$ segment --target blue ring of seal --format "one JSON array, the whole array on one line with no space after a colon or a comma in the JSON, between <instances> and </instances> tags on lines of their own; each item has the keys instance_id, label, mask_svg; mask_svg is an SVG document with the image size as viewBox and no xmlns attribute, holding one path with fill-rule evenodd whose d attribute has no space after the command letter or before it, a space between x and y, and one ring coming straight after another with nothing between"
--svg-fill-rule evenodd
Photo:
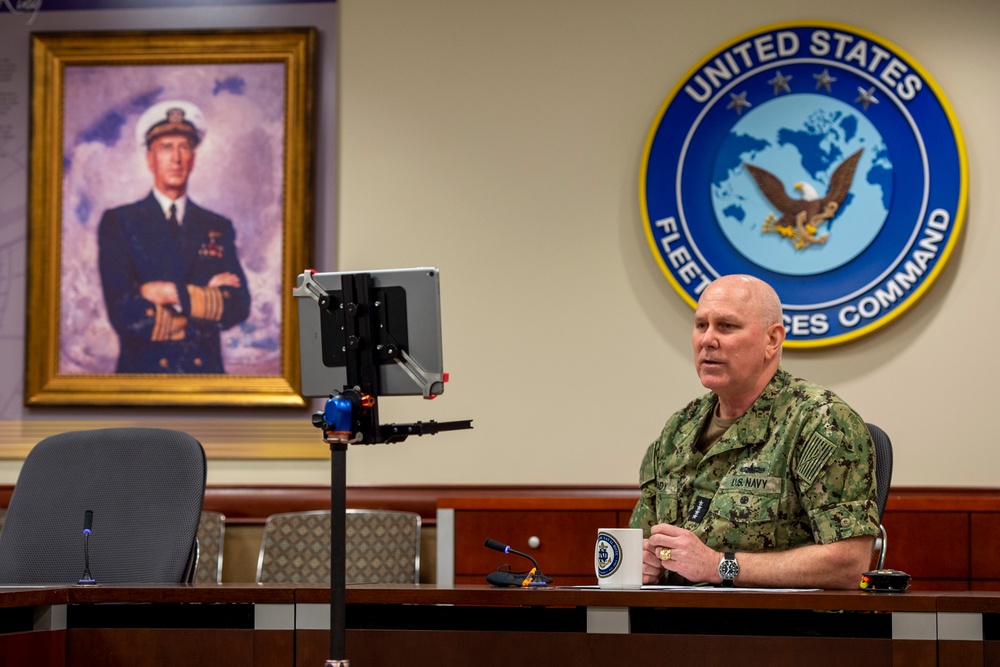
<instances>
[{"instance_id":1,"label":"blue ring of seal","mask_svg":"<svg viewBox=\"0 0 1000 667\"><path fill-rule=\"evenodd\" d=\"M722 274L749 273L770 282L778 292L785 309L786 347L814 347L844 342L872 332L906 311L928 290L946 264L959 238L967 207L968 173L965 147L954 113L932 77L908 55L882 38L849 26L819 22L796 22L763 27L724 44L695 65L670 93L653 124L644 151L640 187L640 200L646 235L656 260L673 287L693 307L706 283ZM885 220L875 237L848 261L813 275L787 275L755 264L723 235L713 207L711 184L719 177L717 159L724 139L743 114L731 107L740 94L759 107L779 93L771 81L776 72L792 77L795 93L817 94L813 73L825 70L836 79L828 94L842 105L852 105L876 127L891 158L891 185ZM859 93L872 90L879 101L862 110ZM824 55L816 45L831 45L833 37L848 45ZM851 57L862 44L869 59L863 67L860 55ZM710 69L715 72L715 89L707 84ZM693 92L700 85L705 98L698 100ZM875 65L892 66L892 77ZM757 50L758 39L771 50ZM781 53L781 45L797 44Z\"/></svg>"}]
</instances>

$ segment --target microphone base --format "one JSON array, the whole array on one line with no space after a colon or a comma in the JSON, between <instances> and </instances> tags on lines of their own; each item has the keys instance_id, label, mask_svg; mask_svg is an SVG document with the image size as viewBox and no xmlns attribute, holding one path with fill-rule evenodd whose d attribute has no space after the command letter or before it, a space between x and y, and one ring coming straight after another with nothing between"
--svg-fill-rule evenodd
<instances>
[{"instance_id":1,"label":"microphone base","mask_svg":"<svg viewBox=\"0 0 1000 667\"><path fill-rule=\"evenodd\" d=\"M487 575L486 579L488 583L496 587L522 587L524 581L527 576L526 572L517 573L504 570L498 570ZM549 577L541 573L537 573L532 581L528 584L528 587L543 587L551 584L553 580Z\"/></svg>"},{"instance_id":2,"label":"microphone base","mask_svg":"<svg viewBox=\"0 0 1000 667\"><path fill-rule=\"evenodd\" d=\"M97 584L96 580L89 578L86 578L78 580L78 585L88 586Z\"/></svg>"}]
</instances>

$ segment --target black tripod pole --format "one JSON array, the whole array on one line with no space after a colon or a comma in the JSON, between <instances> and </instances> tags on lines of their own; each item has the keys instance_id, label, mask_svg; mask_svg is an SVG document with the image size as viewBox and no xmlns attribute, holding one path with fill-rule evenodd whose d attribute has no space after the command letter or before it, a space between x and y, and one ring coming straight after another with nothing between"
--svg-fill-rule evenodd
<instances>
[{"instance_id":1,"label":"black tripod pole","mask_svg":"<svg viewBox=\"0 0 1000 667\"><path fill-rule=\"evenodd\" d=\"M371 299L371 278L368 273L341 276L346 371L349 393L356 398L352 408L350 433L361 432L360 444L373 444L377 433L378 415L375 402L378 395L378 379L375 367ZM347 441L331 441L331 611L330 660L326 663L327 667L348 667L346 656L346 463ZM370 405L365 407L365 394L372 398Z\"/></svg>"},{"instance_id":2,"label":"black tripod pole","mask_svg":"<svg viewBox=\"0 0 1000 667\"><path fill-rule=\"evenodd\" d=\"M472 428L471 420L440 423L432 421L427 423L379 425L377 401L380 393L379 366L398 364L420 388L426 399L440 392L436 387L446 380L443 375L429 376L408 353L405 288L390 285L376 291L371 273L340 274L340 292L330 291L313 280L314 270L302 274L293 293L296 297L312 297L319 306L324 366L344 366L347 379L341 391L332 393L323 412L313 413L312 424L324 430L324 440L331 445L331 510L330 653L325 667L348 667L346 647L346 453L349 445L401 442L411 435L433 434L440 431Z\"/></svg>"},{"instance_id":3,"label":"black tripod pole","mask_svg":"<svg viewBox=\"0 0 1000 667\"><path fill-rule=\"evenodd\" d=\"M330 631L330 658L326 663L326 667L347 667L350 663L346 658L346 558L345 550L346 538L346 456L348 445L344 443L331 443L331 566Z\"/></svg>"}]
</instances>

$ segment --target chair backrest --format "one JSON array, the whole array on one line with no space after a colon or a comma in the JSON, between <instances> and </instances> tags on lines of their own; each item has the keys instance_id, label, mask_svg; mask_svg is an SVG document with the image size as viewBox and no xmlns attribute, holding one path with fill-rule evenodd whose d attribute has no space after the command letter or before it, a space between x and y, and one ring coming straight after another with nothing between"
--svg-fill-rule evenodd
<instances>
[{"instance_id":1,"label":"chair backrest","mask_svg":"<svg viewBox=\"0 0 1000 667\"><path fill-rule=\"evenodd\" d=\"M146 428L112 428L64 433L43 439L27 455L12 494L0 538L0 583L17 585L78 583L85 571L83 526L85 511L93 511L92 532L86 540L91 575L97 583L182 583L190 575L196 535L204 495L206 467L203 448L192 436L178 431Z\"/></svg>"},{"instance_id":2,"label":"chair backrest","mask_svg":"<svg viewBox=\"0 0 1000 667\"><path fill-rule=\"evenodd\" d=\"M419 583L420 517L417 513L383 510L348 509L346 513L345 575L346 583ZM259 555L256 579L258 583L330 583L331 531L330 510L272 514L266 522Z\"/></svg>"},{"instance_id":3,"label":"chair backrest","mask_svg":"<svg viewBox=\"0 0 1000 667\"><path fill-rule=\"evenodd\" d=\"M197 533L198 547L198 560L195 572L194 583L222 583L223 550L225 529L225 515L219 512L209 511L202 511Z\"/></svg>"},{"instance_id":4,"label":"chair backrest","mask_svg":"<svg viewBox=\"0 0 1000 667\"><path fill-rule=\"evenodd\" d=\"M878 518L881 523L889 495L893 466L893 453L891 441L887 434L875 424L866 423L875 447Z\"/></svg>"}]
</instances>

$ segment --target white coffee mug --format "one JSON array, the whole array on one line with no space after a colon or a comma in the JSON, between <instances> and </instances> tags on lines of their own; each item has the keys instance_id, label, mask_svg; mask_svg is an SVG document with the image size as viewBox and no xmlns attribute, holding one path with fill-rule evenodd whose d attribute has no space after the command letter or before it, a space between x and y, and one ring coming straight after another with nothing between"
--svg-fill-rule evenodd
<instances>
[{"instance_id":1,"label":"white coffee mug","mask_svg":"<svg viewBox=\"0 0 1000 667\"><path fill-rule=\"evenodd\" d=\"M642 584L642 563L643 533L642 529L621 528L600 528L598 534L595 549L595 568L600 588L613 589L640 589Z\"/></svg>"}]
</instances>

